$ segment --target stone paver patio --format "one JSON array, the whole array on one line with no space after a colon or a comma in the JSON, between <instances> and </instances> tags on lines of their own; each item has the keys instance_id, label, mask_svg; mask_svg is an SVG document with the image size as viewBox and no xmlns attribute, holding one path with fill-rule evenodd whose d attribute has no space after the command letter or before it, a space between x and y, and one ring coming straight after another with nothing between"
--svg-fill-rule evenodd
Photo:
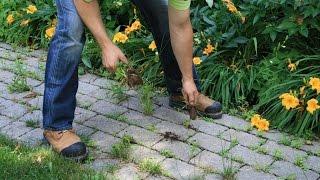
<instances>
[{"instance_id":1,"label":"stone paver patio","mask_svg":"<svg viewBox=\"0 0 320 180\"><path fill-rule=\"evenodd\" d=\"M306 142L299 139L293 138L286 134L273 130L266 133L261 133L250 128L250 123L242 119L224 114L223 119L210 121L199 117L188 125L189 117L185 112L178 112L168 107L167 97L156 97L154 101L155 111L152 116L144 116L140 106L138 93L132 90L126 92L130 96L127 101L117 104L111 96L111 88L116 82L90 74L80 76L77 107L75 117L74 127L81 136L89 138L96 146L90 149L92 159L85 164L99 171L103 171L112 165L116 165L119 167L113 175L119 179L223 179L222 175L226 169L231 168L237 170L236 179L287 179L285 178L316 180L320 178L320 141ZM41 111L44 85L43 81L46 52L42 50L29 51L25 49L14 49L8 44L0 43L0 133L10 138L32 146L41 145L42 133L41 125L42 117ZM7 86L15 79L15 62L18 58L22 61L26 71L33 72L31 77L27 78L27 83L32 87L32 91L20 93L9 93ZM135 142L130 153L131 160L125 161L111 157L110 153L112 145L118 142L125 134L133 137ZM150 158L160 163L170 177L160 176L154 176L140 170L138 165L144 158ZM163 150L172 152L174 156L170 158L164 157ZM125 120L113 119L115 113L123 116ZM38 127L26 126L30 121L34 121Z\"/></svg>"}]
</instances>

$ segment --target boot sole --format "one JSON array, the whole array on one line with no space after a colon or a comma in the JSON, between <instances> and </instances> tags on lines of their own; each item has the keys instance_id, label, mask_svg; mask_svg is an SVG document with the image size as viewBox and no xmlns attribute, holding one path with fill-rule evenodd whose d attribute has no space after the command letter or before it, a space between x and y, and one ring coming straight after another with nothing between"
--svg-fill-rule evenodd
<instances>
[{"instance_id":1,"label":"boot sole","mask_svg":"<svg viewBox=\"0 0 320 180\"><path fill-rule=\"evenodd\" d=\"M86 150L86 153L82 155L74 157L68 157L64 156L59 153L57 153L66 159L69 160L79 163L80 163L84 162L88 156L89 152L89 150ZM43 145L50 146L52 149L52 146L45 137L43 137L42 142Z\"/></svg>"},{"instance_id":2,"label":"boot sole","mask_svg":"<svg viewBox=\"0 0 320 180\"><path fill-rule=\"evenodd\" d=\"M198 111L197 110L197 115L205 117L208 117L214 119L221 119L223 114L222 112L213 113L209 113ZM187 108L185 104L180 102L170 101L169 99L169 106L173 108L187 110Z\"/></svg>"}]
</instances>

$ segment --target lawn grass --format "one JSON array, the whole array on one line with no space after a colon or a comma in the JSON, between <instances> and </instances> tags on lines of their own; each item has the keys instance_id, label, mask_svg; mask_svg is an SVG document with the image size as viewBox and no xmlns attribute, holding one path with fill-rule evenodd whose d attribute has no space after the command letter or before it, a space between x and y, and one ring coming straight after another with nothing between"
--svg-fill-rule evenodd
<instances>
[{"instance_id":1,"label":"lawn grass","mask_svg":"<svg viewBox=\"0 0 320 180\"><path fill-rule=\"evenodd\" d=\"M47 147L42 147L32 148L21 145L15 142L11 141L4 137L5 136L0 135L0 179L66 179L110 179L105 176L85 167L80 164L67 160L55 153Z\"/></svg>"}]
</instances>

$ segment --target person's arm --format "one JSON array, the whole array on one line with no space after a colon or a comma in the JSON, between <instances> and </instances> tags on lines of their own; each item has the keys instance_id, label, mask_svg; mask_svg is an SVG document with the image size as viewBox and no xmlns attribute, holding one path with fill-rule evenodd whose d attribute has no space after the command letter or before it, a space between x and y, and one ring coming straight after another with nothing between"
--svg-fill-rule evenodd
<instances>
[{"instance_id":1,"label":"person's arm","mask_svg":"<svg viewBox=\"0 0 320 180\"><path fill-rule=\"evenodd\" d=\"M83 1L85 0L74 0L75 5L80 16L85 25L86 25L93 35L98 43L102 50L102 57L103 65L110 71L115 71L117 61L120 60L125 63L127 63L127 60L125 56L119 48L113 44L113 42L108 38L101 16L99 5L97 0Z\"/></svg>"},{"instance_id":2,"label":"person's arm","mask_svg":"<svg viewBox=\"0 0 320 180\"><path fill-rule=\"evenodd\" d=\"M169 10L168 10L170 34L172 47L180 69L182 76L183 93L187 102L191 105L195 105L196 95L197 97L198 93L193 77L192 65L193 61L192 62L193 54L193 33L192 26L190 20L190 14L189 10L190 0L169 0Z\"/></svg>"}]
</instances>

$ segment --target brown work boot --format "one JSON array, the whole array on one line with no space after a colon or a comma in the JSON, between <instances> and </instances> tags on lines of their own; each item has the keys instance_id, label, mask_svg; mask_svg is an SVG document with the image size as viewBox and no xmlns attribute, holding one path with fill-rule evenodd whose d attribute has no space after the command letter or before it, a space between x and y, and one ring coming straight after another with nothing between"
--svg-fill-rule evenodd
<instances>
[{"instance_id":1,"label":"brown work boot","mask_svg":"<svg viewBox=\"0 0 320 180\"><path fill-rule=\"evenodd\" d=\"M196 101L196 106L195 106L199 115L204 116L215 119L220 119L222 116L222 107L221 103L217 102L202 94L199 94ZM181 108L186 109L186 107L187 107L183 96L181 95L171 95L169 99L169 106L175 108Z\"/></svg>"},{"instance_id":2,"label":"brown work boot","mask_svg":"<svg viewBox=\"0 0 320 180\"><path fill-rule=\"evenodd\" d=\"M87 157L88 153L86 146L75 133L75 132L74 128L70 130L56 131L44 130L43 134L45 139L52 147L56 152L69 159L76 160L74 161L80 162L84 160Z\"/></svg>"}]
</instances>

